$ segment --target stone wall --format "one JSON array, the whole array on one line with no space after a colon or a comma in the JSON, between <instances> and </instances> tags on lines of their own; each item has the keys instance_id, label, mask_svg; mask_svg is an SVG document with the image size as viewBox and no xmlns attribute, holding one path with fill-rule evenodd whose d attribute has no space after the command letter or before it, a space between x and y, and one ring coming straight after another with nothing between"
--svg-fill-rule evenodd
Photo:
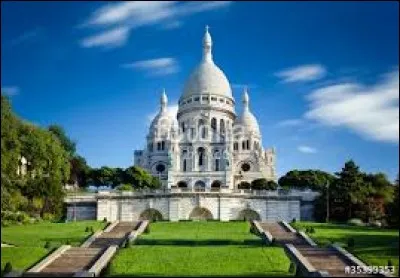
<instances>
[{"instance_id":1,"label":"stone wall","mask_svg":"<svg viewBox=\"0 0 400 278\"><path fill-rule=\"evenodd\" d=\"M291 221L293 218L303 220L311 220L313 212L313 203L310 201L303 202L301 197L291 196L259 196L251 194L207 193L193 193L136 194L125 193L119 194L114 193L106 194L97 194L96 198L92 198L92 202L83 201L67 202L67 220L74 220L74 209L76 212L76 220L91 219L103 220L105 218L109 221L136 221L140 219L143 212L150 209L160 212L164 220L177 221L190 219L190 215L195 208L203 208L212 214L213 219L224 221L237 220L243 210L251 210L255 212L259 215L261 221L271 221L280 220Z\"/></svg>"}]
</instances>

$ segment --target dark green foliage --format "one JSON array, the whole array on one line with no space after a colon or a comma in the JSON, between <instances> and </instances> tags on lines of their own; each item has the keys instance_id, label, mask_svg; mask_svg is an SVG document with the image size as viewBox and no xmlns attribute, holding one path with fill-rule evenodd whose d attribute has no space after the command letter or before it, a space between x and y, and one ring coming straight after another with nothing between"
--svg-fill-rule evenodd
<instances>
[{"instance_id":1,"label":"dark green foliage","mask_svg":"<svg viewBox=\"0 0 400 278\"><path fill-rule=\"evenodd\" d=\"M348 249L349 248L353 248L355 246L355 242L354 238L350 237L349 239L348 237L347 244Z\"/></svg>"},{"instance_id":2,"label":"dark green foliage","mask_svg":"<svg viewBox=\"0 0 400 278\"><path fill-rule=\"evenodd\" d=\"M389 267L393 267L393 263L392 260L389 259L387 263L388 268Z\"/></svg>"},{"instance_id":3,"label":"dark green foliage","mask_svg":"<svg viewBox=\"0 0 400 278\"><path fill-rule=\"evenodd\" d=\"M319 191L323 191L326 186L327 182L331 183L335 178L332 174L323 171L317 170L306 170L302 171L296 170L292 170L287 173L283 176L279 178L278 183L283 188L288 188L305 189L309 188L313 190Z\"/></svg>"},{"instance_id":4,"label":"dark green foliage","mask_svg":"<svg viewBox=\"0 0 400 278\"><path fill-rule=\"evenodd\" d=\"M23 211L34 217L43 217L46 212L52 214L56 217L60 217L62 212L62 205L64 196L62 187L69 177L69 155L64 149L60 142L53 133L48 130L19 119L13 112L7 98L1 95L1 122L2 126L1 143L1 189L2 198L1 207L1 211ZM21 156L25 157L28 163L25 175L18 175L17 170L20 163ZM16 221L24 221L23 217Z\"/></svg>"},{"instance_id":5,"label":"dark green foliage","mask_svg":"<svg viewBox=\"0 0 400 278\"><path fill-rule=\"evenodd\" d=\"M296 223L296 218L293 218L291 222L292 223Z\"/></svg>"},{"instance_id":6,"label":"dark green foliage","mask_svg":"<svg viewBox=\"0 0 400 278\"><path fill-rule=\"evenodd\" d=\"M126 240L125 245L124 243L124 248L130 248L131 247L131 243L130 240Z\"/></svg>"},{"instance_id":7,"label":"dark green foliage","mask_svg":"<svg viewBox=\"0 0 400 278\"><path fill-rule=\"evenodd\" d=\"M251 184L247 182L240 182L239 186L238 184L238 189L249 189L251 188Z\"/></svg>"},{"instance_id":8,"label":"dark green foliage","mask_svg":"<svg viewBox=\"0 0 400 278\"><path fill-rule=\"evenodd\" d=\"M278 185L275 181L269 180L264 179L266 178L262 178L260 179L256 179L251 182L251 189L256 190L276 190L278 186Z\"/></svg>"},{"instance_id":9,"label":"dark green foliage","mask_svg":"<svg viewBox=\"0 0 400 278\"><path fill-rule=\"evenodd\" d=\"M90 233L94 234L92 233L94 233L94 229L93 226L90 226L90 230L89 228Z\"/></svg>"},{"instance_id":10,"label":"dark green foliage","mask_svg":"<svg viewBox=\"0 0 400 278\"><path fill-rule=\"evenodd\" d=\"M48 241L46 241L44 247L45 249L49 249L51 247L51 243Z\"/></svg>"},{"instance_id":11,"label":"dark green foliage","mask_svg":"<svg viewBox=\"0 0 400 278\"><path fill-rule=\"evenodd\" d=\"M90 228L88 226L85 228L85 232L90 232Z\"/></svg>"},{"instance_id":12,"label":"dark green foliage","mask_svg":"<svg viewBox=\"0 0 400 278\"><path fill-rule=\"evenodd\" d=\"M150 225L147 225L144 231L145 234L149 234L150 232Z\"/></svg>"},{"instance_id":13,"label":"dark green foliage","mask_svg":"<svg viewBox=\"0 0 400 278\"><path fill-rule=\"evenodd\" d=\"M105 223L107 222L107 218L105 216L103 219L104 224Z\"/></svg>"},{"instance_id":14,"label":"dark green foliage","mask_svg":"<svg viewBox=\"0 0 400 278\"><path fill-rule=\"evenodd\" d=\"M295 273L296 269L296 267L295 263L291 262L289 268L289 273Z\"/></svg>"},{"instance_id":15,"label":"dark green foliage","mask_svg":"<svg viewBox=\"0 0 400 278\"><path fill-rule=\"evenodd\" d=\"M66 240L65 246L66 245L71 245L71 244L70 240Z\"/></svg>"},{"instance_id":16,"label":"dark green foliage","mask_svg":"<svg viewBox=\"0 0 400 278\"><path fill-rule=\"evenodd\" d=\"M7 262L4 267L3 274L5 274L10 273L13 269L13 268L10 262Z\"/></svg>"}]
</instances>

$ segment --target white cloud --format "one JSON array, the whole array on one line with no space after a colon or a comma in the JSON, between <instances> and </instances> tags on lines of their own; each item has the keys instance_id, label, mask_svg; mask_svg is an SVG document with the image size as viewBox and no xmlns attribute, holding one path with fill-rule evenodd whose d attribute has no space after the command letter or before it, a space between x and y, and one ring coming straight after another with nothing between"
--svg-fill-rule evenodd
<instances>
[{"instance_id":1,"label":"white cloud","mask_svg":"<svg viewBox=\"0 0 400 278\"><path fill-rule=\"evenodd\" d=\"M168 1L128 1L124 2L118 2L105 5L94 11L84 23L80 27L101 27L106 28L112 26L119 26L119 28L126 28L127 32L139 27L151 25L158 25L162 26L166 29L177 28L182 25L180 18L189 16L196 13L217 9L228 6L231 2L229 1L214 1L192 2ZM109 46L109 39L102 42L101 40L92 46L100 46L104 45ZM122 46L127 40L116 40L119 42L111 45L112 47ZM96 34L94 37L101 36Z\"/></svg>"},{"instance_id":2,"label":"white cloud","mask_svg":"<svg viewBox=\"0 0 400 278\"><path fill-rule=\"evenodd\" d=\"M307 154L315 153L318 151L314 148L309 146L304 145L300 145L302 146L298 146L297 149L299 151L303 153L309 153Z\"/></svg>"},{"instance_id":3,"label":"white cloud","mask_svg":"<svg viewBox=\"0 0 400 278\"><path fill-rule=\"evenodd\" d=\"M181 21L174 21L167 23L162 26L162 29L167 30L177 29L181 27L183 24L183 22Z\"/></svg>"},{"instance_id":4,"label":"white cloud","mask_svg":"<svg viewBox=\"0 0 400 278\"><path fill-rule=\"evenodd\" d=\"M306 97L310 103L310 109L305 113L304 117L328 126L334 126L345 127L354 131L365 138L377 141L398 143L399 139L399 71L397 67L393 72L386 74L384 79L379 80L375 85L365 85L357 83L340 83L320 88L315 90Z\"/></svg>"},{"instance_id":5,"label":"white cloud","mask_svg":"<svg viewBox=\"0 0 400 278\"><path fill-rule=\"evenodd\" d=\"M287 83L296 82L303 82L317 80L323 78L326 74L326 70L322 65L316 64L310 64L308 65L303 65L286 69L283 70L275 74L277 77L281 78L283 82Z\"/></svg>"},{"instance_id":6,"label":"white cloud","mask_svg":"<svg viewBox=\"0 0 400 278\"><path fill-rule=\"evenodd\" d=\"M277 126L283 127L287 127L298 126L304 123L304 120L300 119L286 119L288 120L284 120L277 123Z\"/></svg>"},{"instance_id":7,"label":"white cloud","mask_svg":"<svg viewBox=\"0 0 400 278\"><path fill-rule=\"evenodd\" d=\"M179 69L179 65L176 59L175 58L167 57L162 57L164 58L159 58L146 60L138 61L131 63L121 65L121 67L126 68L131 68L140 70L144 70L147 74L160 76L161 75L166 75L170 74L175 73L180 70Z\"/></svg>"},{"instance_id":8,"label":"white cloud","mask_svg":"<svg viewBox=\"0 0 400 278\"><path fill-rule=\"evenodd\" d=\"M174 118L175 120L178 110L178 104L172 104L168 106L167 111L168 109L168 114L169 116ZM147 120L150 125L151 122L159 112L159 110L153 112L147 116Z\"/></svg>"},{"instance_id":9,"label":"white cloud","mask_svg":"<svg viewBox=\"0 0 400 278\"><path fill-rule=\"evenodd\" d=\"M124 45L127 40L129 36L129 29L126 27L117 27L115 28L96 35L88 37L82 40L81 43L82 46L87 48L99 46L110 47L114 47Z\"/></svg>"},{"instance_id":10,"label":"white cloud","mask_svg":"<svg viewBox=\"0 0 400 278\"><path fill-rule=\"evenodd\" d=\"M14 46L22 43L32 39L40 35L41 29L40 27L36 27L36 28L29 30L23 33L17 37L10 41L9 46Z\"/></svg>"},{"instance_id":11,"label":"white cloud","mask_svg":"<svg viewBox=\"0 0 400 278\"><path fill-rule=\"evenodd\" d=\"M15 86L7 86L5 87L1 87L1 93L7 96L13 96L18 95L20 91L19 87Z\"/></svg>"}]
</instances>

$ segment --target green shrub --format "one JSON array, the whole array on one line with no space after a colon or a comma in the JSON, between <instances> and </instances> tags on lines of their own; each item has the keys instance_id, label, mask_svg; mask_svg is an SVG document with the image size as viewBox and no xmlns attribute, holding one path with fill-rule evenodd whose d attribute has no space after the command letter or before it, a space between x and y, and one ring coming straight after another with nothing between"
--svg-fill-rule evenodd
<instances>
[{"instance_id":1,"label":"green shrub","mask_svg":"<svg viewBox=\"0 0 400 278\"><path fill-rule=\"evenodd\" d=\"M144 231L145 234L149 234L150 232L150 225L147 225Z\"/></svg>"},{"instance_id":2,"label":"green shrub","mask_svg":"<svg viewBox=\"0 0 400 278\"><path fill-rule=\"evenodd\" d=\"M66 240L65 246L66 245L71 245L70 240Z\"/></svg>"},{"instance_id":3,"label":"green shrub","mask_svg":"<svg viewBox=\"0 0 400 278\"><path fill-rule=\"evenodd\" d=\"M349 248L353 248L355 246L355 242L354 238L348 238L347 243L347 247Z\"/></svg>"},{"instance_id":4,"label":"green shrub","mask_svg":"<svg viewBox=\"0 0 400 278\"><path fill-rule=\"evenodd\" d=\"M116 190L121 191L132 191L132 189L133 189L131 184L123 184L118 186L117 185Z\"/></svg>"},{"instance_id":5,"label":"green shrub","mask_svg":"<svg viewBox=\"0 0 400 278\"><path fill-rule=\"evenodd\" d=\"M315 233L315 228L314 227L310 227L309 232L311 234Z\"/></svg>"},{"instance_id":6,"label":"green shrub","mask_svg":"<svg viewBox=\"0 0 400 278\"><path fill-rule=\"evenodd\" d=\"M296 223L296 218L293 218L291 222L292 223Z\"/></svg>"},{"instance_id":7,"label":"green shrub","mask_svg":"<svg viewBox=\"0 0 400 278\"><path fill-rule=\"evenodd\" d=\"M103 218L103 223L104 223L108 222L106 217Z\"/></svg>"},{"instance_id":8,"label":"green shrub","mask_svg":"<svg viewBox=\"0 0 400 278\"><path fill-rule=\"evenodd\" d=\"M127 240L124 245L124 248L130 248L131 244L130 240Z\"/></svg>"},{"instance_id":9,"label":"green shrub","mask_svg":"<svg viewBox=\"0 0 400 278\"><path fill-rule=\"evenodd\" d=\"M51 247L51 243L48 241L46 241L44 247L45 249L49 249Z\"/></svg>"},{"instance_id":10,"label":"green shrub","mask_svg":"<svg viewBox=\"0 0 400 278\"><path fill-rule=\"evenodd\" d=\"M12 271L13 269L13 268L10 262L7 262L4 267L3 274L6 274Z\"/></svg>"},{"instance_id":11,"label":"green shrub","mask_svg":"<svg viewBox=\"0 0 400 278\"><path fill-rule=\"evenodd\" d=\"M387 265L389 267L393 267L393 263L391 259L389 259Z\"/></svg>"},{"instance_id":12,"label":"green shrub","mask_svg":"<svg viewBox=\"0 0 400 278\"><path fill-rule=\"evenodd\" d=\"M363 226L365 225L361 219L355 218L351 218L353 219L349 219L347 223L350 225L357 226Z\"/></svg>"},{"instance_id":13,"label":"green shrub","mask_svg":"<svg viewBox=\"0 0 400 278\"><path fill-rule=\"evenodd\" d=\"M53 214L49 213L44 213L42 219L45 221L53 221L55 217L54 216Z\"/></svg>"},{"instance_id":14,"label":"green shrub","mask_svg":"<svg viewBox=\"0 0 400 278\"><path fill-rule=\"evenodd\" d=\"M289 273L295 273L296 269L296 267L295 263L291 262L289 268Z\"/></svg>"},{"instance_id":15,"label":"green shrub","mask_svg":"<svg viewBox=\"0 0 400 278\"><path fill-rule=\"evenodd\" d=\"M90 232L90 228L87 226L86 225L85 231L86 233Z\"/></svg>"},{"instance_id":16,"label":"green shrub","mask_svg":"<svg viewBox=\"0 0 400 278\"><path fill-rule=\"evenodd\" d=\"M92 233L94 233L94 229L93 226L90 226L90 230L89 228L90 233L94 234Z\"/></svg>"}]
</instances>

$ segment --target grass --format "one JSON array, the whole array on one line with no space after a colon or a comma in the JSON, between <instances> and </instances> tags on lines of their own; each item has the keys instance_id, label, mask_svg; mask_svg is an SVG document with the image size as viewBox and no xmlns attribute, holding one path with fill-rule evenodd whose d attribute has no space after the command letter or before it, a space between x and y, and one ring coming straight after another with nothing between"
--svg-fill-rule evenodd
<instances>
[{"instance_id":1,"label":"grass","mask_svg":"<svg viewBox=\"0 0 400 278\"><path fill-rule=\"evenodd\" d=\"M92 233L88 232L85 232L85 227L92 226L94 231L101 229L105 226L105 223L96 221L78 221L76 222L60 223L42 222L34 224L22 225L15 225L1 228L1 242L11 244L18 246L25 247L44 247L46 241L49 241L53 247L57 247L61 245L66 244L69 240L70 245L77 246L87 237Z\"/></svg>"},{"instance_id":2,"label":"grass","mask_svg":"<svg viewBox=\"0 0 400 278\"><path fill-rule=\"evenodd\" d=\"M77 221L79 222L59 223L42 222L34 224L22 225L17 225L1 228L1 242L14 245L17 247L5 247L1 248L1 270L3 271L5 265L8 261L12 264L13 270L25 270L33 265L54 249L68 242L70 245L77 246L81 244L92 233L84 231L87 226L92 226L95 231L103 228L106 223L95 221ZM50 242L50 248L45 250L44 246L46 242Z\"/></svg>"},{"instance_id":3,"label":"grass","mask_svg":"<svg viewBox=\"0 0 400 278\"><path fill-rule=\"evenodd\" d=\"M232 222L228 223L218 222L185 222L181 223L157 222L150 225L150 233L141 235L136 244L129 248L119 250L117 255L112 262L108 271L108 276L288 276L293 274L288 272L290 263L282 248L263 246L260 238L249 233L250 225L245 222Z\"/></svg>"},{"instance_id":4,"label":"grass","mask_svg":"<svg viewBox=\"0 0 400 278\"><path fill-rule=\"evenodd\" d=\"M327 245L336 242L358 257L368 265L375 266L386 266L390 259L395 267L396 273L398 273L399 261L399 230L352 226L339 224L304 222L297 222L292 224L296 228L304 229L307 227L314 227L316 233L310 234L310 237L316 241L319 245ZM347 248L347 242L348 238L353 238L355 242L355 246L352 248Z\"/></svg>"}]
</instances>

